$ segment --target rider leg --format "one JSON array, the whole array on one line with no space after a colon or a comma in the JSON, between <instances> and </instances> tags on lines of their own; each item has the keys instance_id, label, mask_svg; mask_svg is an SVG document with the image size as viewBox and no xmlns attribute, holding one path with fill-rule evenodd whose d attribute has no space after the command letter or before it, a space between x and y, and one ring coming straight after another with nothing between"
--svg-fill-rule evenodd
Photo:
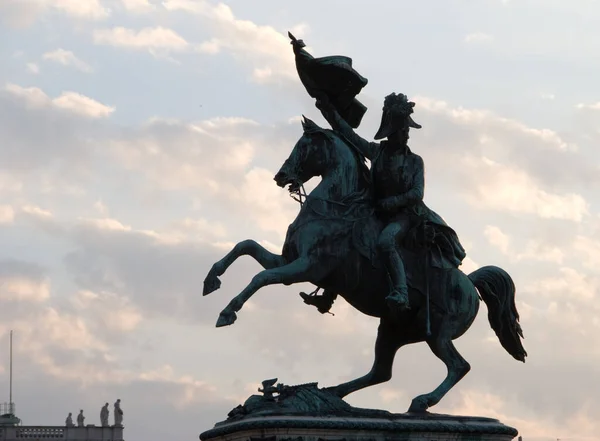
<instances>
[{"instance_id":1,"label":"rider leg","mask_svg":"<svg viewBox=\"0 0 600 441\"><path fill-rule=\"evenodd\" d=\"M409 307L408 291L405 270L403 262L397 250L397 243L403 238L407 231L409 226L409 220L401 218L389 223L380 234L378 242L378 247L388 273L392 282L392 290L390 295L385 299L401 309L405 309Z\"/></svg>"}]
</instances>

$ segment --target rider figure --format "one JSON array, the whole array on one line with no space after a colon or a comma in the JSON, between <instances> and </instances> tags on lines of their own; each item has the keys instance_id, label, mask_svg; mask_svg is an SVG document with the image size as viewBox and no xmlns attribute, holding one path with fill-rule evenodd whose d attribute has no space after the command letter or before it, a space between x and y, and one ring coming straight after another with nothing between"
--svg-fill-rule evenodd
<instances>
[{"instance_id":1,"label":"rider figure","mask_svg":"<svg viewBox=\"0 0 600 441\"><path fill-rule=\"evenodd\" d=\"M380 219L386 224L378 239L378 247L391 281L391 290L386 300L392 310L403 310L409 308L408 292L404 265L396 246L404 237L413 224L413 220L422 215L424 205L422 201L424 192L424 167L422 158L411 151L407 144L410 128L421 128L410 116L413 112L414 103L408 101L406 95L393 93L385 98L381 124L375 136L376 140L388 138L380 143L369 142L358 136L346 121L341 117L325 95L318 98L316 104L325 118L334 129L371 161L371 169L373 197Z\"/></svg>"}]
</instances>

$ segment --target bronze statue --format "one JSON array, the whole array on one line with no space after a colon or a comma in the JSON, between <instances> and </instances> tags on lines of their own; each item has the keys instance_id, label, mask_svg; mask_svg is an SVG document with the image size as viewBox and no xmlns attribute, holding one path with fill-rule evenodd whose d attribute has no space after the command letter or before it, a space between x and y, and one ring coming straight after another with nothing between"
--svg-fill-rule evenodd
<instances>
[{"instance_id":1,"label":"bronze statue","mask_svg":"<svg viewBox=\"0 0 600 441\"><path fill-rule=\"evenodd\" d=\"M411 227L423 221L428 221L437 226L440 234L446 236L446 240L450 246L448 257L458 267L465 256L464 249L460 244L454 231L450 229L440 217L426 207L423 201L424 191L424 166L422 158L412 152L408 145L409 133L410 128L421 128L411 117L415 103L408 102L406 95L393 93L385 98L381 124L374 139L388 138L379 144L366 141L357 135L352 129L340 116L324 95L316 102L324 116L334 129L349 142L364 156L371 161L372 199L384 227L378 238L378 248L391 281L391 293L386 299L391 308L406 309L409 302L405 270L401 257L396 248L398 243L403 241Z\"/></svg>"},{"instance_id":2,"label":"bronze statue","mask_svg":"<svg viewBox=\"0 0 600 441\"><path fill-rule=\"evenodd\" d=\"M395 354L399 348L410 343L426 342L437 357L444 362L448 370L446 378L434 391L413 398L409 411L423 411L436 404L470 369L469 363L458 353L452 341L464 334L471 325L479 309L479 298L487 304L490 323L504 348L517 360L524 361L527 354L520 341L523 336L515 303L515 286L508 273L496 266L486 266L466 275L458 268L465 254L454 231L434 212L423 204L423 161L407 147L408 129L421 127L410 117L414 106L404 95L392 94L386 98L381 126L375 138L388 138L379 144L361 139L340 111L339 91L327 88L346 75L344 68L331 70L332 79L312 83L310 92L334 130L324 129L305 117L302 123L303 134L274 178L278 186L297 192L311 177L320 176L322 181L306 198L295 221L289 226L281 255L272 253L251 239L238 243L231 252L212 266L204 282L204 296L221 287L219 278L236 259L249 254L266 269L253 278L249 285L223 309L217 322L218 327L233 324L245 302L258 290L267 285L309 282L325 290L325 297L303 294L305 302L316 305L320 312L327 312L337 293L363 313L380 319L373 366L370 372L360 378L326 389L331 393L343 397L360 389L390 380ZM365 157L372 161L371 171L366 167ZM345 97L352 96L351 88L345 88Z\"/></svg>"}]
</instances>

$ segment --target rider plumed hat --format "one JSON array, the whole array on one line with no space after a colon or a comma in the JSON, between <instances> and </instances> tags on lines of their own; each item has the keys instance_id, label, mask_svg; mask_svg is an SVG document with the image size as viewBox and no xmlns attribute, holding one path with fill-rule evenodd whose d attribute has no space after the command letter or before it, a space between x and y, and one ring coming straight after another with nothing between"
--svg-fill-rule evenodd
<instances>
[{"instance_id":1,"label":"rider plumed hat","mask_svg":"<svg viewBox=\"0 0 600 441\"><path fill-rule=\"evenodd\" d=\"M396 131L407 128L413 128L420 129L422 126L416 123L411 116L415 103L408 101L407 96L403 94L392 93L385 98L381 123L374 139L378 140L389 136Z\"/></svg>"}]
</instances>

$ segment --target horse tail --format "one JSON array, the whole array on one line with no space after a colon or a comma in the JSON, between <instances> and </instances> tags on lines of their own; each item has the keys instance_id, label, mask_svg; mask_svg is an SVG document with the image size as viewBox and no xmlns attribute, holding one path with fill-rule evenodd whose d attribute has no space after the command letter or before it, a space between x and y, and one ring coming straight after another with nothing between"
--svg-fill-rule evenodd
<instances>
[{"instance_id":1,"label":"horse tail","mask_svg":"<svg viewBox=\"0 0 600 441\"><path fill-rule=\"evenodd\" d=\"M500 342L507 352L517 360L524 362L527 354L522 344L523 332L519 322L519 315L515 303L515 285L509 274L501 268L494 266L485 266L471 273L468 277L478 290L481 298L485 302L488 309L488 319Z\"/></svg>"}]
</instances>

